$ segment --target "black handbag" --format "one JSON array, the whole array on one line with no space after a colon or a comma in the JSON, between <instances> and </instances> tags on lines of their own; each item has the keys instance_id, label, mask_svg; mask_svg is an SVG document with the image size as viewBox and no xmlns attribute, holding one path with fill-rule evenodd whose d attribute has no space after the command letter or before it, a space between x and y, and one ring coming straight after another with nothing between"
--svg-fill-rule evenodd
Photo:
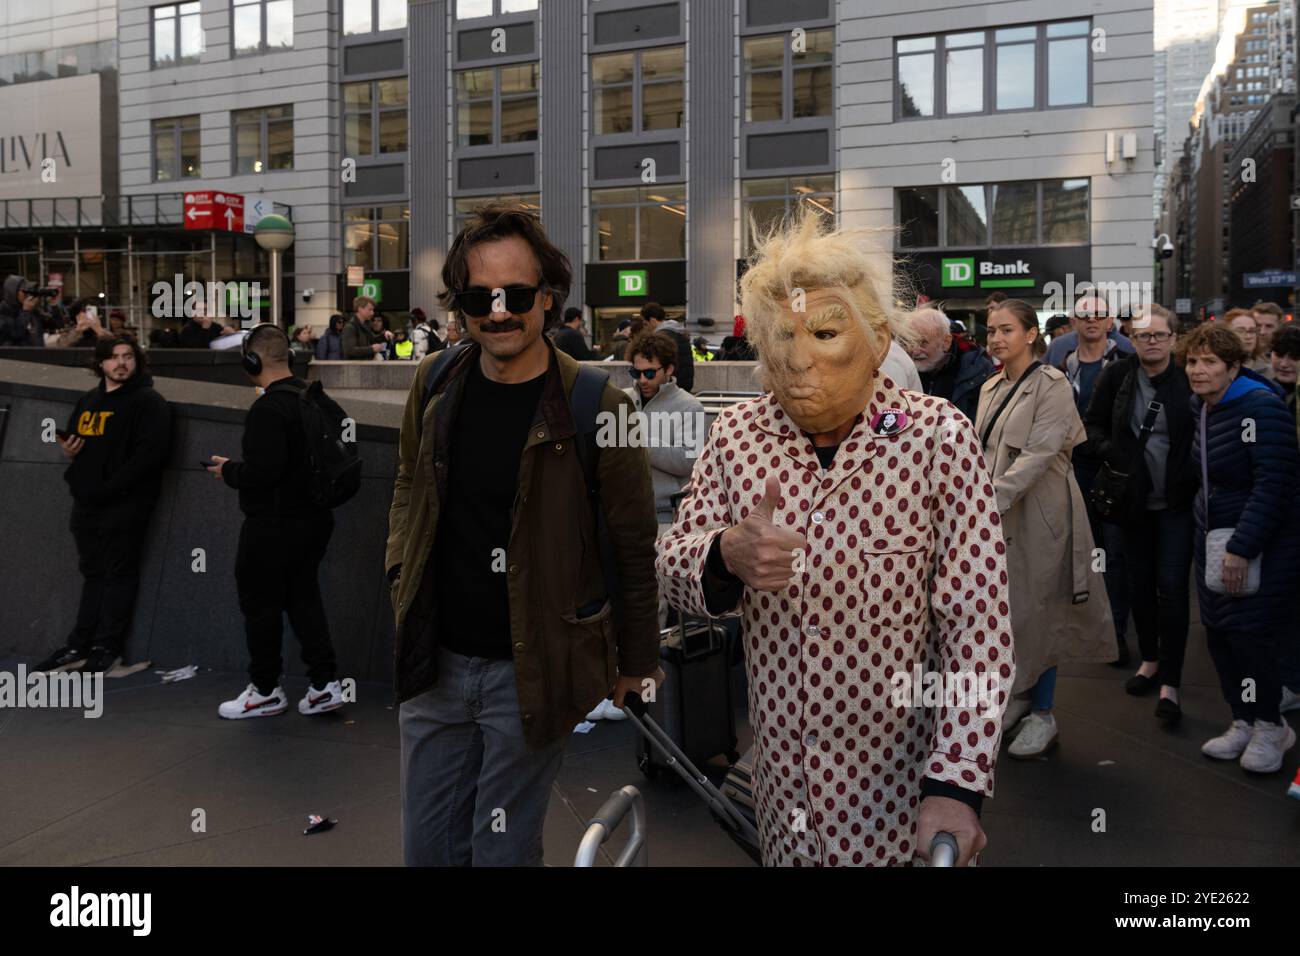
<instances>
[{"instance_id":1,"label":"black handbag","mask_svg":"<svg viewBox=\"0 0 1300 956\"><path fill-rule=\"evenodd\" d=\"M1103 462L1090 488L1089 501L1096 514L1103 518L1114 521L1125 515L1133 476L1133 471L1124 472L1115 468L1108 462ZM1147 440L1153 431L1157 416L1163 408L1163 404L1152 399L1139 431L1138 440L1133 459L1135 463L1141 460Z\"/></svg>"}]
</instances>

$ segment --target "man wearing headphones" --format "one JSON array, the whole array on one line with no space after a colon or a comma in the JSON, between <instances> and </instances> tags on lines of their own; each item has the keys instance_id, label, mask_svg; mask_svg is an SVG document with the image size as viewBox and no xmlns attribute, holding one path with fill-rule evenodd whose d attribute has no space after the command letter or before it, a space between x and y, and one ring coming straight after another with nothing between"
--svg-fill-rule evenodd
<instances>
[{"instance_id":1,"label":"man wearing headphones","mask_svg":"<svg viewBox=\"0 0 1300 956\"><path fill-rule=\"evenodd\" d=\"M290 371L290 343L286 334L274 324L255 326L244 340L241 360L244 370L261 394L248 411L242 441L243 460L213 456L207 471L239 491L240 508L244 515L237 551L235 573L250 657L250 683L238 697L220 704L219 715L230 720L285 713L289 703L280 685L282 622L285 612L300 643L311 686L298 705L300 714L313 715L336 709L343 704L341 684L336 677L336 662L318 581L318 571L334 527L332 512L313 503L306 491L310 479L305 434L299 407L299 393L308 386Z\"/></svg>"}]
</instances>

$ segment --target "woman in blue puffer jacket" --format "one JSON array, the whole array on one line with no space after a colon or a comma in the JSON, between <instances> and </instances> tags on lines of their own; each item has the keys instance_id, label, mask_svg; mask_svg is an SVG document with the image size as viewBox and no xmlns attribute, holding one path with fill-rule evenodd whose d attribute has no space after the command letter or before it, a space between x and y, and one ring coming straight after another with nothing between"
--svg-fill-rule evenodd
<instances>
[{"instance_id":1,"label":"woman in blue puffer jacket","mask_svg":"<svg viewBox=\"0 0 1300 956\"><path fill-rule=\"evenodd\" d=\"M1295 426L1278 388L1243 365L1248 357L1236 334L1219 322L1197 326L1178 343L1193 394L1191 401L1196 425L1191 458L1208 478L1195 499L1195 556L1198 599L1212 657L1233 716L1231 728L1204 744L1201 752L1216 759L1238 759L1245 770L1262 773L1277 771L1297 736L1279 713L1281 687L1278 661L1283 641L1293 641L1295 596L1300 585L1300 457ZM1225 593L1213 593L1206 584L1206 531L1233 527L1220 567ZM1249 563L1258 557L1262 565L1258 592L1244 596Z\"/></svg>"}]
</instances>

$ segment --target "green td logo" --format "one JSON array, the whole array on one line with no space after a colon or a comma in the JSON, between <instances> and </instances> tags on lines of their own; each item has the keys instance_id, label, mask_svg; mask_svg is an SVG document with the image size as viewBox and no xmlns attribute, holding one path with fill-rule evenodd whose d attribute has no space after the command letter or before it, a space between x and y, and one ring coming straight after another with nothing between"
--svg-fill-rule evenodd
<instances>
[{"instance_id":1,"label":"green td logo","mask_svg":"<svg viewBox=\"0 0 1300 956\"><path fill-rule=\"evenodd\" d=\"M645 270L619 270L618 275L618 296L643 296L647 294L647 274Z\"/></svg>"},{"instance_id":2,"label":"green td logo","mask_svg":"<svg viewBox=\"0 0 1300 956\"><path fill-rule=\"evenodd\" d=\"M966 258L946 258L941 260L941 285L945 287L954 286L969 286L974 285L974 257Z\"/></svg>"}]
</instances>

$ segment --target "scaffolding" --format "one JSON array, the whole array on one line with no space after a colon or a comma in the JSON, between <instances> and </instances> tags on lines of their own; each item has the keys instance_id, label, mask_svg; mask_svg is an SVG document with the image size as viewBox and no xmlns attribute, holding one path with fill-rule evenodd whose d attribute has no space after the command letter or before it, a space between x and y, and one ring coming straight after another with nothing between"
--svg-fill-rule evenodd
<instances>
[{"instance_id":1,"label":"scaffolding","mask_svg":"<svg viewBox=\"0 0 1300 956\"><path fill-rule=\"evenodd\" d=\"M245 235L214 230L184 232L191 237L207 236L206 248L157 248L157 240L184 229L184 193L158 193L137 195L0 200L0 272L30 276L29 261L34 258L39 283L52 273L62 273L65 292L71 290L71 299L97 295L102 301L102 313L118 308L145 338L155 327L147 289L142 286L143 279L157 270L144 268L145 261L173 256L196 264L205 257L209 281L218 281L219 238ZM292 207L274 202L274 212L292 219ZM138 233L149 230L150 243L137 243ZM201 279L200 268L183 270L190 278Z\"/></svg>"}]
</instances>

